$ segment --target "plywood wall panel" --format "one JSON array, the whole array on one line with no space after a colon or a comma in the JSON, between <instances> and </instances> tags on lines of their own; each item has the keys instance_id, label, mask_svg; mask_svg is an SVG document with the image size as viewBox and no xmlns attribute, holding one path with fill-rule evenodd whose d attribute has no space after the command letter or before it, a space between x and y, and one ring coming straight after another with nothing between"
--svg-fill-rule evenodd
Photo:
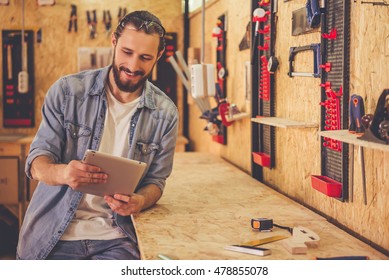
<instances>
[{"instance_id":1,"label":"plywood wall panel","mask_svg":"<svg viewBox=\"0 0 389 280\"><path fill-rule=\"evenodd\" d=\"M205 39L204 62L216 65L216 38L212 37L212 30L216 25L218 17L224 14L227 16L227 46L226 63L228 72L227 81L227 100L232 104L236 104L241 111L246 111L244 76L244 68L245 62L250 60L250 50L239 51L239 44L245 33L247 25L251 18L250 13L250 1L215 0L206 5L205 16ZM210 152L219 155L248 172L251 168L250 118L238 121L227 128L227 145L222 145L213 141L211 135L202 129L206 126L206 121L198 118L201 114L195 104L190 106L190 120L189 124L190 136L190 145L193 150ZM190 47L202 48L202 13L200 8L199 10L191 14L190 23Z\"/></svg>"},{"instance_id":2,"label":"plywood wall panel","mask_svg":"<svg viewBox=\"0 0 389 280\"><path fill-rule=\"evenodd\" d=\"M389 237L388 232L389 210L386 205L389 198L389 173L388 168L389 154L365 148L366 185L367 189L367 206L363 202L362 184L358 147L355 147L354 168L354 201L344 202L328 197L312 188L310 176L321 174L320 139L317 128L297 129L276 128L276 163L273 169L264 168L264 180L267 184L331 218L351 230L385 249L389 251ZM354 93L362 95L365 99L366 113L373 113L379 97L384 88L389 88L389 51L387 47L389 32L389 8L364 4L359 1L351 1L350 69L350 94ZM279 67L275 74L276 86L275 102L276 116L293 120L320 124L320 79L300 77L289 78L287 74L289 69L288 60L290 47L307 45L321 42L320 30L316 29L311 33L298 36L291 36L292 12L305 6L306 0L295 0L291 1L278 1L275 53L280 63ZM241 162L251 158L245 146L238 156L235 152L236 147L243 138L248 142L251 137L249 125L244 122L239 126L235 124L228 128L228 145L222 147L211 142L203 132L199 129L193 139L193 146L198 150L212 151L233 162L245 170L248 163ZM238 44L241 37L230 28L227 56L230 74L228 84L228 97L240 101L239 97L244 95L239 82L239 62L249 58L249 54L233 50L231 45ZM235 13L241 13L241 18L245 18L243 10L249 13L249 7L240 7L231 1L218 0L206 10L207 41L211 40L209 30L213 23L211 19L220 15L223 11L227 11L229 16L229 26L240 26L242 30L244 25ZM295 71L313 70L313 54L308 52L297 54L295 62ZM191 45L200 47L200 31L195 30L201 27L200 15L191 17ZM192 120L198 116L198 112L192 112L190 122L191 131L201 125L201 120Z\"/></svg>"}]
</instances>

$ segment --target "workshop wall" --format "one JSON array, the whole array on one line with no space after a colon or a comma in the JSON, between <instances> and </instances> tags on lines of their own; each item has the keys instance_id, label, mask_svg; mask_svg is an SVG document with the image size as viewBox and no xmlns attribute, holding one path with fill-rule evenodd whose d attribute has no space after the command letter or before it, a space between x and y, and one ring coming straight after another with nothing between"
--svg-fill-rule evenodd
<instances>
[{"instance_id":1,"label":"workshop wall","mask_svg":"<svg viewBox=\"0 0 389 280\"><path fill-rule=\"evenodd\" d=\"M25 4L25 30L34 30L34 59L35 67L34 71L35 81L35 128L5 128L0 124L0 134L35 134L41 120L40 110L47 90L57 79L64 75L78 72L78 47L111 47L110 31L107 34L103 20L103 10L109 10L112 18L112 28L117 28L119 7L126 8L128 12L135 10L147 10L158 15L165 27L167 32L177 32L177 39L178 49L182 49L183 35L183 21L181 1L170 1L166 0L152 1L135 0L131 1L121 0L114 1L104 0L85 1L77 0L56 0L54 6L38 6L37 1L27 0ZM0 29L22 29L22 0L11 0L8 6L0 6ZM90 39L86 11L96 10L97 14L96 39ZM71 8L71 4L75 4L77 8L78 24L78 32L73 31L68 34L68 27ZM182 88L178 82L177 93L177 103L181 116L183 111L182 102ZM42 32L42 41L37 44L37 33L40 28ZM0 113L0 123L3 123L3 115ZM179 130L182 131L182 117ZM0 87L2 90L3 86L1 79ZM0 62L2 65L2 56L0 56Z\"/></svg>"},{"instance_id":2,"label":"workshop wall","mask_svg":"<svg viewBox=\"0 0 389 280\"><path fill-rule=\"evenodd\" d=\"M363 202L361 171L358 148L354 147L354 202L344 202L328 197L312 188L311 183L311 175L321 175L321 143L318 135L320 120L320 98L321 92L320 79L304 77L291 77L287 75L289 68L289 51L291 47L320 43L321 38L320 29L316 29L309 33L292 37L292 12L304 7L307 0L294 0L292 1L278 1L275 53L280 63L279 67L275 74L275 116L311 124L316 123L318 128L275 128L276 135L275 144L276 149L275 168L263 168L263 182L309 207L318 211L366 240L388 251L389 247L389 236L387 232L389 225L389 210L385 203L389 198L389 153L365 148L366 185L367 189L367 206ZM350 72L350 94L359 94L365 99L365 113L374 113L378 98L384 89L389 87L389 7L364 4L360 1L351 1ZM247 23L251 18L249 1L238 1L220 0L209 3L206 9L205 32L206 48L205 63L216 63L215 39L210 36L218 15L226 13L228 17L227 44L227 67L228 71L227 94L229 102L237 104L240 109L244 107L244 62L250 59L250 51L239 51L238 47ZM211 137L203 129L206 123L198 117L202 115L195 105L190 104L190 133L191 147L197 151L207 151L217 154L236 165L246 172L250 172L251 156L250 140L251 136L250 119L239 120L227 128L227 146L213 142ZM190 21L191 29L190 46L201 48L201 11L193 13ZM312 52L304 52L295 57L295 72L311 72L313 65Z\"/></svg>"},{"instance_id":3,"label":"workshop wall","mask_svg":"<svg viewBox=\"0 0 389 280\"><path fill-rule=\"evenodd\" d=\"M227 20L226 26L227 30L226 67L228 72L227 77L227 99L231 104L235 104L241 112L249 112L251 108L251 103L246 103L245 94L245 63L250 60L250 49L239 51L239 45L246 32L246 27L250 20L250 1L245 1L222 0L218 1L211 1L206 5L205 18L205 38L204 63L208 63L216 65L217 42L217 38L211 36L213 28L217 26L217 18L225 13ZM227 145L220 144L212 140L212 136L204 129L207 123L204 119L200 119L201 113L200 109L192 102L189 106L189 132L190 146L191 150L209 152L217 154L231 162L247 172L251 171L251 166L250 161L251 157L250 130L250 117L236 121L232 125L227 127ZM201 49L202 41L202 11L199 9L191 14L190 19L190 47ZM211 99L212 108L216 107L216 103ZM200 63L200 56L198 60Z\"/></svg>"}]
</instances>

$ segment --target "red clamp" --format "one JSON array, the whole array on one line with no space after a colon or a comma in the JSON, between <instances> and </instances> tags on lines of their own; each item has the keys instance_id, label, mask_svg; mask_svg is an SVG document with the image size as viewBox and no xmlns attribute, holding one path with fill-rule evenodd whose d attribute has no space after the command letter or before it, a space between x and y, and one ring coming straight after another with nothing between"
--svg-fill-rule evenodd
<instances>
[{"instance_id":1,"label":"red clamp","mask_svg":"<svg viewBox=\"0 0 389 280\"><path fill-rule=\"evenodd\" d=\"M221 115L222 122L224 126L228 126L232 125L234 121L228 121L226 117L229 113L229 110L230 104L226 102L224 103L219 104L218 108L219 112L220 117Z\"/></svg>"},{"instance_id":2,"label":"red clamp","mask_svg":"<svg viewBox=\"0 0 389 280\"><path fill-rule=\"evenodd\" d=\"M325 90L327 90L331 88L331 82L325 82L324 84L320 84L320 86L325 88Z\"/></svg>"},{"instance_id":3,"label":"red clamp","mask_svg":"<svg viewBox=\"0 0 389 280\"><path fill-rule=\"evenodd\" d=\"M323 38L332 40L337 38L337 32L336 28L333 28L330 33L323 33L322 36Z\"/></svg>"},{"instance_id":4,"label":"red clamp","mask_svg":"<svg viewBox=\"0 0 389 280\"><path fill-rule=\"evenodd\" d=\"M270 31L270 25L265 25L263 29L258 30L258 33L263 34L269 33Z\"/></svg>"},{"instance_id":5,"label":"red clamp","mask_svg":"<svg viewBox=\"0 0 389 280\"><path fill-rule=\"evenodd\" d=\"M269 49L269 47L268 43L265 43L264 46L258 46L259 51L260 50L264 50L264 51Z\"/></svg>"},{"instance_id":6,"label":"red clamp","mask_svg":"<svg viewBox=\"0 0 389 280\"><path fill-rule=\"evenodd\" d=\"M325 72L330 72L332 67L332 63L330 62L326 62L328 63L323 64L322 63L319 67L323 69L324 69Z\"/></svg>"}]
</instances>

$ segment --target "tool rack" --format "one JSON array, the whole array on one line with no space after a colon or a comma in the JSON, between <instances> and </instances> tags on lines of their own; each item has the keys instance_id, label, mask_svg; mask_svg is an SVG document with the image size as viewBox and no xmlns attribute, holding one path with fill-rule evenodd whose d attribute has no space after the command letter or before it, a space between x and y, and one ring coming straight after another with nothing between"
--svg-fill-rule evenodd
<instances>
[{"instance_id":1,"label":"tool rack","mask_svg":"<svg viewBox=\"0 0 389 280\"><path fill-rule=\"evenodd\" d=\"M33 50L34 34L32 30L24 30L24 42L27 49L26 51L28 59L27 58L28 82L28 90L25 94L18 91L18 74L22 69L22 34L21 30L3 30L2 33L3 47L2 51L3 55L3 68L3 126L6 128L27 128L34 127L35 123L34 96L34 55Z\"/></svg>"},{"instance_id":2,"label":"tool rack","mask_svg":"<svg viewBox=\"0 0 389 280\"><path fill-rule=\"evenodd\" d=\"M226 94L227 87L226 78L228 74L226 68L226 25L226 15L220 15L217 20L217 26L222 31L217 36L212 35L217 38L216 57L216 63L217 79L218 89L219 95L217 99L218 105L219 115L222 116L221 112L221 108L225 107L227 105L226 101L227 93ZM225 145L227 144L227 127L221 122L218 126L219 131L217 135L212 135L212 141Z\"/></svg>"},{"instance_id":3,"label":"tool rack","mask_svg":"<svg viewBox=\"0 0 389 280\"><path fill-rule=\"evenodd\" d=\"M350 5L349 1L345 1L336 0L326 2L325 10L321 17L322 23L322 38L321 42L322 48L322 55L321 96L321 119L320 126L321 130L329 131L347 129L348 125L349 73L350 19ZM312 187L330 196L338 199L344 201L348 199L348 144L332 138L326 137L321 137L321 176L311 175Z\"/></svg>"},{"instance_id":4,"label":"tool rack","mask_svg":"<svg viewBox=\"0 0 389 280\"><path fill-rule=\"evenodd\" d=\"M265 15L261 18L252 17L252 31L251 42L255 42L255 35L259 36L258 45L252 45L254 57L252 68L252 90L253 94L252 101L252 118L270 117L274 117L275 113L274 94L275 90L274 85L274 75L270 74L268 67L269 58L275 55L274 49L275 41L275 15L272 13L274 1L264 2L252 1L251 8L253 14L255 9L260 8L265 10ZM272 168L275 164L275 128L252 120L252 155L253 159L252 170L252 175L260 180L262 176L262 167ZM256 23L260 24L257 31L256 28Z\"/></svg>"}]
</instances>

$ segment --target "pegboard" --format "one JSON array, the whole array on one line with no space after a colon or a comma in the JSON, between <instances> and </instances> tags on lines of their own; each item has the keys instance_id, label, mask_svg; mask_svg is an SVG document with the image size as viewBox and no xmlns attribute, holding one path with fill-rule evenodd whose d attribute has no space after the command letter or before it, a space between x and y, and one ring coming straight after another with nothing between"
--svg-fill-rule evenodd
<instances>
[{"instance_id":1,"label":"pegboard","mask_svg":"<svg viewBox=\"0 0 389 280\"><path fill-rule=\"evenodd\" d=\"M253 90L253 106L252 111L255 117L275 117L275 100L274 96L275 92L275 78L269 71L268 64L270 59L274 58L275 34L275 16L273 12L275 1L270 1L265 4L260 4L263 2L252 1L252 46ZM275 164L275 127L267 125L252 123L252 132L253 138L252 142L253 148L253 160L255 164L264 167L272 168ZM254 13L258 7L266 12L258 18ZM254 177L259 171L253 170Z\"/></svg>"},{"instance_id":2,"label":"pegboard","mask_svg":"<svg viewBox=\"0 0 389 280\"><path fill-rule=\"evenodd\" d=\"M6 128L11 128L34 127L35 123L34 108L34 54L33 49L34 35L33 31L28 30L24 32L27 58L28 86L28 90L25 94L18 91L18 75L22 68L22 30L2 30L3 76L2 74L3 82L3 126Z\"/></svg>"},{"instance_id":3,"label":"pegboard","mask_svg":"<svg viewBox=\"0 0 389 280\"><path fill-rule=\"evenodd\" d=\"M349 1L334 0L336 1L326 1L325 11L322 16L322 38L321 43L323 47L322 62L323 67L327 65L327 70L323 69L322 73L321 110L321 130L339 130L348 128L348 111L350 67L349 55L350 51L350 5ZM321 142L321 174L326 177L332 179L341 185L341 193L338 199L343 201L348 199L348 144L333 139L322 137Z\"/></svg>"}]
</instances>

